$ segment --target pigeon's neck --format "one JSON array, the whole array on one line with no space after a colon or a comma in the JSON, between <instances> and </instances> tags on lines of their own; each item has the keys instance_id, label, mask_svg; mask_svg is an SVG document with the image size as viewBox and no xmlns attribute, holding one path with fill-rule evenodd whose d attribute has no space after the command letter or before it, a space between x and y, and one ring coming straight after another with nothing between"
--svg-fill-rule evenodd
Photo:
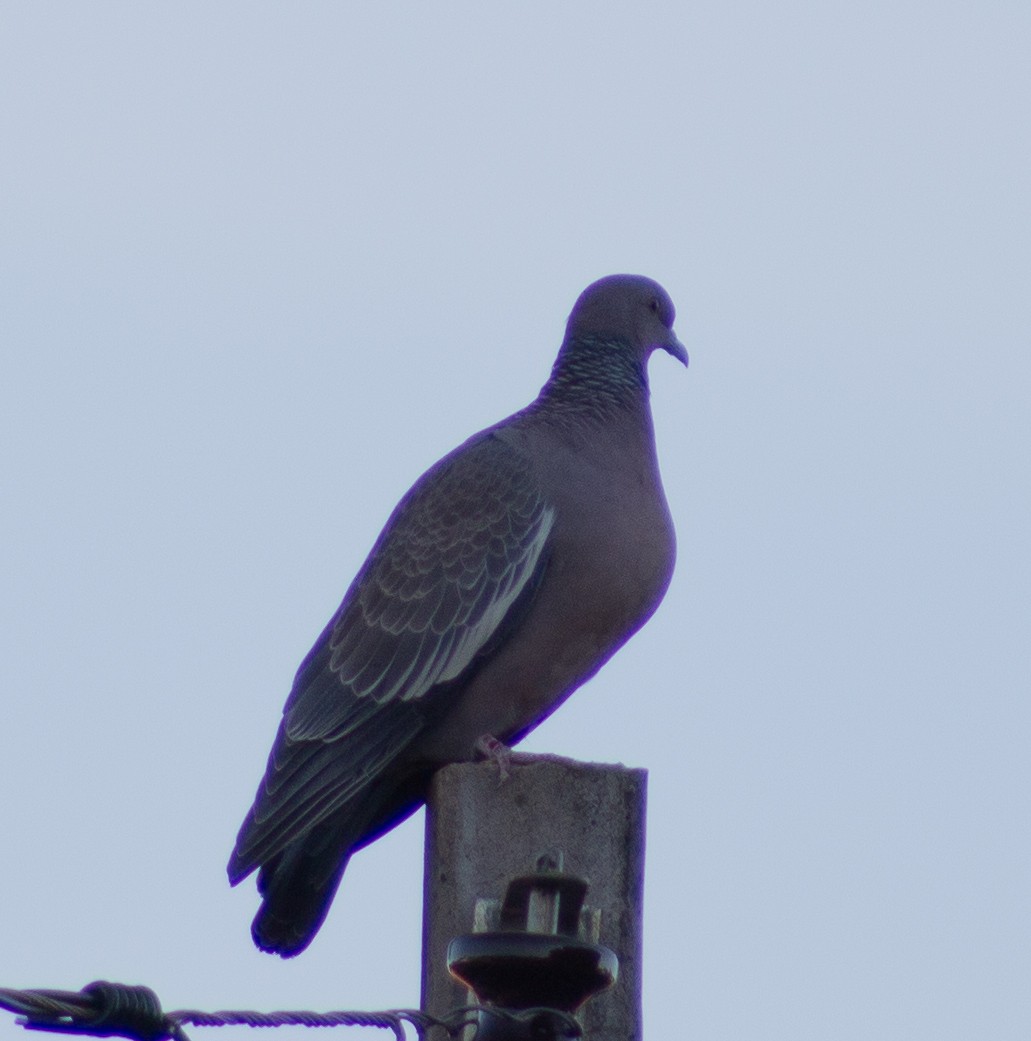
<instances>
[{"instance_id":1,"label":"pigeon's neck","mask_svg":"<svg viewBox=\"0 0 1031 1041\"><path fill-rule=\"evenodd\" d=\"M576 339L564 343L555 362L549 379L542 389L537 401L538 408L551 412L593 415L602 418L615 411L635 411L648 404L649 391L644 361L632 346L624 342L589 339Z\"/></svg>"}]
</instances>

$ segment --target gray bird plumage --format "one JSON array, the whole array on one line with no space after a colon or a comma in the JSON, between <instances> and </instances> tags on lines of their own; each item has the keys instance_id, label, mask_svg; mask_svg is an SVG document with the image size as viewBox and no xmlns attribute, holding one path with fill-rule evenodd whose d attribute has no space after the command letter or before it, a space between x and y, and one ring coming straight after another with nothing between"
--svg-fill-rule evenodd
<instances>
[{"instance_id":1,"label":"gray bird plumage","mask_svg":"<svg viewBox=\"0 0 1031 1041\"><path fill-rule=\"evenodd\" d=\"M398 504L335 614L298 670L254 805L242 825L227 871L233 886L256 869L263 903L251 929L257 947L289 958L306 948L325 918L350 855L404 819L422 804L432 771L447 763L475 758L478 741L488 735L510 745L520 740L598 669L653 614L669 583L675 556L674 533L659 476L648 396L647 360L654 349L663 349L687 364L687 354L673 332L674 306L659 284L639 276L617 275L590 285L575 304L551 376L532 405L467 440L424 474Z\"/></svg>"}]
</instances>

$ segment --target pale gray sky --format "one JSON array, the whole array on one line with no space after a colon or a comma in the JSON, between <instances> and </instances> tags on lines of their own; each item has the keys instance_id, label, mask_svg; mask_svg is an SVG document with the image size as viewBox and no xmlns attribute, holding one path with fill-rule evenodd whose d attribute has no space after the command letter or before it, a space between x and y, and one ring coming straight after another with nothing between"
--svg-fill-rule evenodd
<instances>
[{"instance_id":1,"label":"pale gray sky","mask_svg":"<svg viewBox=\"0 0 1031 1041\"><path fill-rule=\"evenodd\" d=\"M616 659L528 741L526 747L650 769L645 1008L648 1036L807 1041L1015 1041L1031 1032L1030 846L1031 208L1029 6L1024 3L727 3L436 5L7 3L0 15L0 499L2 907L0 985L76 988L98 977L150 984L170 1007L384 1008L418 1002L422 817L354 858L327 925L307 954L287 964L251 948L252 885L229 891L223 866L260 774L294 670L336 605L395 501L426 466L470 433L527 403L545 379L575 295L592 279L619 270L648 274L669 288L693 366L653 359L653 398L664 476L681 543L678 573L661 611ZM24 1036L0 1013L0 1040Z\"/></svg>"}]
</instances>

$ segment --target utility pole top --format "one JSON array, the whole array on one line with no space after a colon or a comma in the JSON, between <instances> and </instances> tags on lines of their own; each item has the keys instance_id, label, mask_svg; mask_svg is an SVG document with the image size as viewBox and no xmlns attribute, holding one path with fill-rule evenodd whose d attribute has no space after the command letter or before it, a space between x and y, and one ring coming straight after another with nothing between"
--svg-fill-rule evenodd
<instances>
[{"instance_id":1,"label":"utility pole top","mask_svg":"<svg viewBox=\"0 0 1031 1041\"><path fill-rule=\"evenodd\" d=\"M640 1041L641 1029L641 938L646 772L619 766L581 763L554 757L523 765L514 763L504 781L495 763L458 764L441 769L434 778L428 802L425 870L422 1008L437 1016L470 1002L469 992L446 971L448 943L462 934L496 928L509 881L532 871L543 851L562 853L562 870L589 883L581 925L582 938L610 947L618 957L618 977L613 987L591 999L580 1011L587 1041Z\"/></svg>"}]
</instances>

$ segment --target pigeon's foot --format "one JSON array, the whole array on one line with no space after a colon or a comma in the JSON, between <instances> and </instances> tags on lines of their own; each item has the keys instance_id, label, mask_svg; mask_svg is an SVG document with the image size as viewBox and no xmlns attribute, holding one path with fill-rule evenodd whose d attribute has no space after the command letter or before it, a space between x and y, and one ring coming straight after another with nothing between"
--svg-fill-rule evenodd
<instances>
[{"instance_id":1,"label":"pigeon's foot","mask_svg":"<svg viewBox=\"0 0 1031 1041\"><path fill-rule=\"evenodd\" d=\"M477 758L497 765L499 773L499 782L503 783L511 776L511 766L523 766L546 762L552 763L576 765L575 760L552 753L519 752L512 749L491 734L483 734L474 744L474 752Z\"/></svg>"},{"instance_id":2,"label":"pigeon's foot","mask_svg":"<svg viewBox=\"0 0 1031 1041\"><path fill-rule=\"evenodd\" d=\"M506 745L491 734L484 734L479 737L474 744L474 752L477 758L493 763L497 766L499 773L499 783L504 783L510 775L510 769L516 754Z\"/></svg>"}]
</instances>

